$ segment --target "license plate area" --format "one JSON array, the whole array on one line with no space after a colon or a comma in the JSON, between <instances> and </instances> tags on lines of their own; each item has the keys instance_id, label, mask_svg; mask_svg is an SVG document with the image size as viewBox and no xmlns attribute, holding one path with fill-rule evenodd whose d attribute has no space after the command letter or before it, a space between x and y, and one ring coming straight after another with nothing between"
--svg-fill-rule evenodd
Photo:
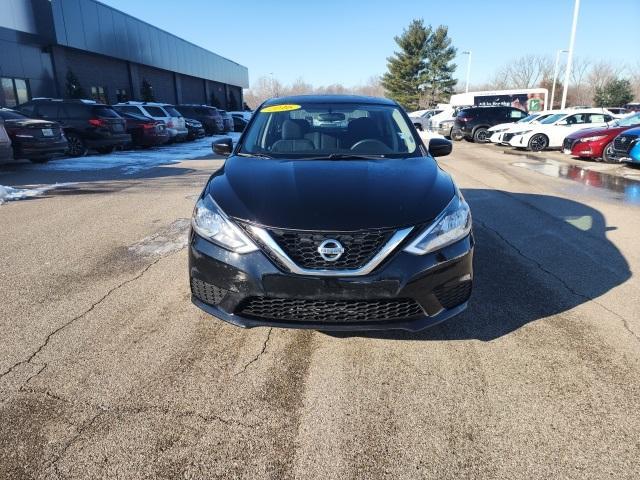
<instances>
[{"instance_id":1,"label":"license plate area","mask_svg":"<svg viewBox=\"0 0 640 480\"><path fill-rule=\"evenodd\" d=\"M52 129L41 129L42 135L45 137L53 137L54 135L54 134Z\"/></svg>"}]
</instances>

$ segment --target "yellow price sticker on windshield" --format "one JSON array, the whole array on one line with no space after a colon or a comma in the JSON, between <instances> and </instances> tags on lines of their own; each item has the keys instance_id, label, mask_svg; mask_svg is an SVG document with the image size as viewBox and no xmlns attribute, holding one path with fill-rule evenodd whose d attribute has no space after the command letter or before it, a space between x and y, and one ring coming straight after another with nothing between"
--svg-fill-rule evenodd
<instances>
[{"instance_id":1,"label":"yellow price sticker on windshield","mask_svg":"<svg viewBox=\"0 0 640 480\"><path fill-rule=\"evenodd\" d=\"M291 104L281 104L283 105L278 105L268 106L262 109L261 112L266 113L284 112L289 111L297 110L301 108L301 105Z\"/></svg>"}]
</instances>

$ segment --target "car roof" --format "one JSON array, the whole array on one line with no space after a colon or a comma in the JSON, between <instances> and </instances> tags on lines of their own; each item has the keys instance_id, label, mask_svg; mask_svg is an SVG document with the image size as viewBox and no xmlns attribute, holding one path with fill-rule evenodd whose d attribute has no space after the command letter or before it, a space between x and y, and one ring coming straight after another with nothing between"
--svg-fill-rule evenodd
<instances>
[{"instance_id":1,"label":"car roof","mask_svg":"<svg viewBox=\"0 0 640 480\"><path fill-rule=\"evenodd\" d=\"M278 105L283 104L308 103L316 103L320 104L327 103L361 103L385 105L389 105L396 106L397 104L393 101L387 98L351 95L335 95L299 95L273 98L265 101L264 106Z\"/></svg>"}]
</instances>

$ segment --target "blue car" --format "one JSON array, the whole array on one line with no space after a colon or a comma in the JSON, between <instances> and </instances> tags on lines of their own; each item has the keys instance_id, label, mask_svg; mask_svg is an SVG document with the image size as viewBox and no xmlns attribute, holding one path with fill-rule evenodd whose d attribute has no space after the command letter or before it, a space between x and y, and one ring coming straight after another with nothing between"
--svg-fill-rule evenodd
<instances>
[{"instance_id":1,"label":"blue car","mask_svg":"<svg viewBox=\"0 0 640 480\"><path fill-rule=\"evenodd\" d=\"M640 127L625 130L625 131L618 135L613 141L613 153L612 157L619 162L628 162L640 164Z\"/></svg>"}]
</instances>

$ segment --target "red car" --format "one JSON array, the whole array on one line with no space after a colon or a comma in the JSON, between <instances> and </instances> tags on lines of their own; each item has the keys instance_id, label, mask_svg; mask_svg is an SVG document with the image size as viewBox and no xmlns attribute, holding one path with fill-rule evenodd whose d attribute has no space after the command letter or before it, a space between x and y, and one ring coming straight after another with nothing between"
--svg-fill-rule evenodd
<instances>
[{"instance_id":1,"label":"red car","mask_svg":"<svg viewBox=\"0 0 640 480\"><path fill-rule=\"evenodd\" d=\"M601 159L607 163L616 162L612 157L613 139L622 132L630 128L640 125L640 112L634 114L615 121L610 123L608 127L586 128L575 132L569 135L564 139L563 146L564 153L569 154L576 157L594 159Z\"/></svg>"}]
</instances>

